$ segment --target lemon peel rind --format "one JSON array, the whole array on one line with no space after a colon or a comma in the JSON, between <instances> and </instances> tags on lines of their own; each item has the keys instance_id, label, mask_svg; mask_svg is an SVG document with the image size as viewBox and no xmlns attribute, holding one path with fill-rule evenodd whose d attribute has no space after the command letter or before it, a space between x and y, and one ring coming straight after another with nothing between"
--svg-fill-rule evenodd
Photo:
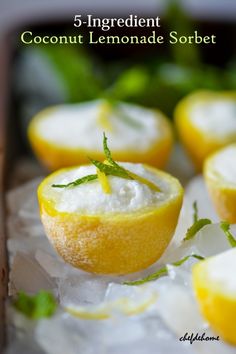
<instances>
[{"instance_id":1,"label":"lemon peel rind","mask_svg":"<svg viewBox=\"0 0 236 354\"><path fill-rule=\"evenodd\" d=\"M41 217L48 238L65 261L77 267L93 273L102 274L128 274L146 268L160 258L160 257L168 245L174 233L177 223L180 210L182 205L183 195L183 189L176 179L161 171L152 169L172 182L176 189L174 194L160 205L146 209L142 209L135 212L123 214L119 213L110 213L94 215L81 215L77 213L60 212L56 210L55 205L43 195L44 186L51 185L51 177L60 172L54 173L43 181L38 188L38 194Z\"/></svg>"},{"instance_id":2,"label":"lemon peel rind","mask_svg":"<svg viewBox=\"0 0 236 354\"><path fill-rule=\"evenodd\" d=\"M72 306L68 306L64 307L65 311L72 315L72 316L77 317L82 319L93 320L104 320L113 317L113 314L118 312L123 314L127 316L133 316L138 315L144 312L152 305L157 301L158 296L156 293L152 293L148 298L143 300L142 302L137 304L133 303L128 298L122 297L114 301L102 305L94 306L92 310L87 308L83 306L78 306L74 307Z\"/></svg>"},{"instance_id":3,"label":"lemon peel rind","mask_svg":"<svg viewBox=\"0 0 236 354\"><path fill-rule=\"evenodd\" d=\"M232 224L236 222L236 207L235 209L236 201L236 182L235 184L231 182L225 181L223 177L218 174L214 172L214 162L215 157L218 153L222 151L222 149L212 154L205 160L204 165L203 171L204 179L206 183L209 194L217 212L221 219L227 221ZM236 144L231 145L236 147Z\"/></svg>"},{"instance_id":4,"label":"lemon peel rind","mask_svg":"<svg viewBox=\"0 0 236 354\"><path fill-rule=\"evenodd\" d=\"M203 166L204 159L212 153L223 147L228 144L235 142L235 138L231 137L227 138L220 138L215 136L208 133L207 134L203 132L196 126L194 124L189 117L188 111L191 107L193 103L200 101L207 101L211 100L216 97L225 97L236 101L236 91L223 91L219 92L207 91L203 90L201 91L197 91L188 95L181 100L177 105L174 112L174 119L180 139L185 148L186 151L189 156L194 164L197 171L201 171Z\"/></svg>"},{"instance_id":5,"label":"lemon peel rind","mask_svg":"<svg viewBox=\"0 0 236 354\"><path fill-rule=\"evenodd\" d=\"M207 272L206 265L212 257L211 257L206 260L201 262L194 265L192 269L192 278L193 286L196 298L197 299L200 311L204 317L209 323L210 325L217 334L226 341L236 346L236 324L235 320L236 314L236 294L233 295L228 292L224 293L224 289L222 287L219 283L217 284L212 281L211 280Z\"/></svg>"}]
</instances>

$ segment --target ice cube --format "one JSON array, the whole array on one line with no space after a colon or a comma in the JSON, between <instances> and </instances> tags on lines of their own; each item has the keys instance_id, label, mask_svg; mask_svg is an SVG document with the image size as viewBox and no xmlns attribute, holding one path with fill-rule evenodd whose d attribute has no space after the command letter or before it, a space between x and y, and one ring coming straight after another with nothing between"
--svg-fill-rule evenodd
<instances>
[{"instance_id":1,"label":"ice cube","mask_svg":"<svg viewBox=\"0 0 236 354\"><path fill-rule=\"evenodd\" d=\"M157 305L158 307L158 312L164 321L170 329L178 336L182 336L187 332L191 332L195 333L204 329L206 325L200 314L196 303L194 298L190 292L184 287L179 285L171 284L167 281L167 284L163 280L159 287L159 296Z\"/></svg>"},{"instance_id":2,"label":"ice cube","mask_svg":"<svg viewBox=\"0 0 236 354\"><path fill-rule=\"evenodd\" d=\"M30 256L21 252L17 252L13 262L12 267L10 271L10 283L11 287L17 291L23 291L29 294L33 294L37 293L41 289L54 291L56 287L56 285L52 278L50 278L46 272L41 268L37 261Z\"/></svg>"},{"instance_id":3,"label":"ice cube","mask_svg":"<svg viewBox=\"0 0 236 354\"><path fill-rule=\"evenodd\" d=\"M167 265L168 272L168 276L169 276L172 281L173 279L173 284L179 284L185 286L189 288L191 287L191 274L189 270L191 268L192 264L187 266L189 267L188 268L184 268L184 264L183 266L179 266ZM196 260L195 261L196 263Z\"/></svg>"},{"instance_id":4,"label":"ice cube","mask_svg":"<svg viewBox=\"0 0 236 354\"><path fill-rule=\"evenodd\" d=\"M38 249L36 252L35 257L38 262L45 271L52 277L64 278L68 273L70 270L70 266L66 264L63 260L58 257L54 251L53 255L41 250L42 249Z\"/></svg>"},{"instance_id":5,"label":"ice cube","mask_svg":"<svg viewBox=\"0 0 236 354\"><path fill-rule=\"evenodd\" d=\"M10 260L12 260L17 252L19 251L20 252L34 256L36 250L41 250L51 254L55 254L55 250L54 250L46 237L44 236L43 238L33 237L20 238L8 239L7 242L8 251L10 252ZM12 261L10 262L12 265Z\"/></svg>"},{"instance_id":6,"label":"ice cube","mask_svg":"<svg viewBox=\"0 0 236 354\"><path fill-rule=\"evenodd\" d=\"M122 298L126 298L135 303L136 301L137 303L141 300L144 300L145 298L149 298L151 297L149 296L154 294L153 290L150 291L146 284L139 285L137 286L133 286L111 282L108 286L106 292L104 300L109 302L111 301L115 301Z\"/></svg>"},{"instance_id":7,"label":"ice cube","mask_svg":"<svg viewBox=\"0 0 236 354\"><path fill-rule=\"evenodd\" d=\"M198 201L199 217L210 217L214 220L218 220L211 208L209 201L205 199L206 191L202 177L197 177L188 185L185 199L173 240L161 259L147 269L129 275L114 277L93 275L72 267L64 262L54 251L45 235L39 218L36 194L36 190L39 180L34 180L14 190L8 194L8 206L10 213L8 224L9 239L8 244L12 267L10 275L9 293L14 294L20 290L33 294L42 289L58 292L61 306L84 306L85 310L101 306L109 310L110 318L101 320L87 320L74 317L64 312L60 309L53 318L38 321L35 329L29 320L22 321L21 315L17 314L10 322L18 328L17 333L27 333L27 321L31 324L29 331L34 331L37 342L44 352L51 354L121 354L125 353L146 354L179 353L183 354L192 353L194 348L200 353L209 353L213 347L214 352L232 354L224 350L230 348L222 343L197 343L193 346L179 342L178 338L188 332L209 331L198 310L191 284L191 266L199 260L190 257L184 264L177 267L170 264L194 253L206 257L223 251L231 247L218 223L206 226L196 234L193 240L182 242L187 229L193 223L193 211L192 204L194 200ZM135 280L146 276L156 271L167 264L168 275L157 280L138 286L130 286L122 284L124 280ZM25 343L22 335L19 339L19 347L27 353L28 348ZM231 230L236 234L236 224ZM40 350L36 344L35 351Z\"/></svg>"},{"instance_id":8,"label":"ice cube","mask_svg":"<svg viewBox=\"0 0 236 354\"><path fill-rule=\"evenodd\" d=\"M97 276L77 270L76 274L68 274L66 278L60 278L58 281L58 288L60 300L61 304L65 306L68 305L83 305L96 304L102 301L104 297L107 286L111 278L107 277Z\"/></svg>"},{"instance_id":9,"label":"ice cube","mask_svg":"<svg viewBox=\"0 0 236 354\"><path fill-rule=\"evenodd\" d=\"M82 330L82 321L68 321L68 315L59 313L52 318L39 321L35 331L35 337L37 342L42 349L48 354L104 354L104 351L101 350L100 346L92 336L87 328L87 333Z\"/></svg>"},{"instance_id":10,"label":"ice cube","mask_svg":"<svg viewBox=\"0 0 236 354\"><path fill-rule=\"evenodd\" d=\"M42 223L40 221L38 215L38 220L27 219L23 219L18 216L14 215L10 216L9 216L7 223L7 227L8 233L9 238L30 237L43 237L46 235L45 234Z\"/></svg>"},{"instance_id":11,"label":"ice cube","mask_svg":"<svg viewBox=\"0 0 236 354\"><path fill-rule=\"evenodd\" d=\"M24 185L11 190L7 194L7 206L9 214L17 214L24 218L34 218L38 219L39 211L38 213L37 190L38 186L42 180L42 177L37 177L39 178L34 179L29 182L25 183Z\"/></svg>"},{"instance_id":12,"label":"ice cube","mask_svg":"<svg viewBox=\"0 0 236 354\"><path fill-rule=\"evenodd\" d=\"M175 246L171 248L161 257L160 262L165 263L172 263L179 260L184 258L186 256L193 254L199 255L203 257L208 257L222 252L232 247L231 246L219 224L210 224L205 226L200 230L196 234L192 240L182 241L179 246ZM181 267L186 269L190 267L196 261L193 257L188 260ZM231 227L232 232L236 231L235 226Z\"/></svg>"},{"instance_id":13,"label":"ice cube","mask_svg":"<svg viewBox=\"0 0 236 354\"><path fill-rule=\"evenodd\" d=\"M100 324L99 333L99 337L101 341L105 347L109 347L114 346L120 344L127 344L131 342L133 343L138 340L144 338L145 334L145 330L143 326L141 321L136 319L132 317L125 317L117 317L109 319L104 321Z\"/></svg>"},{"instance_id":14,"label":"ice cube","mask_svg":"<svg viewBox=\"0 0 236 354\"><path fill-rule=\"evenodd\" d=\"M196 236L190 243L194 244L198 251L202 256L207 257L223 252L228 249L232 247L231 246L225 234L222 229L221 230L220 224L209 224L211 225L207 225L198 232Z\"/></svg>"}]
</instances>

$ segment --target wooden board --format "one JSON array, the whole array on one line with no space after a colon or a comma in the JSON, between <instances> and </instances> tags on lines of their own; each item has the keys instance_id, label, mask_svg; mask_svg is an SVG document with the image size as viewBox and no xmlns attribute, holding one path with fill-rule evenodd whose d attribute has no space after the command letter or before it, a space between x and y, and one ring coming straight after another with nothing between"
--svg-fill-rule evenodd
<instances>
[{"instance_id":1,"label":"wooden board","mask_svg":"<svg viewBox=\"0 0 236 354\"><path fill-rule=\"evenodd\" d=\"M7 128L6 130L7 122L7 111L8 89L8 84L9 80L8 71L10 56L10 51L8 51L7 38L0 46L0 115L0 353L2 352L6 341L5 322L5 302L7 294L8 274L7 260L6 239L6 230L5 225L6 215L4 195L5 187L5 180L6 166L5 162L6 152L6 142Z\"/></svg>"}]
</instances>

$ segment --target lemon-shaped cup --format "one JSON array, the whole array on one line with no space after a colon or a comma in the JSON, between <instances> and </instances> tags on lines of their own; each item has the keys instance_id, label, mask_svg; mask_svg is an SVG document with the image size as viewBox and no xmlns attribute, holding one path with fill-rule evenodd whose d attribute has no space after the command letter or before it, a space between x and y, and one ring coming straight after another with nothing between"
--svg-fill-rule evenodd
<instances>
[{"instance_id":1,"label":"lemon-shaped cup","mask_svg":"<svg viewBox=\"0 0 236 354\"><path fill-rule=\"evenodd\" d=\"M230 143L236 142L236 91L222 92L202 91L198 91L189 95L180 101L176 108L174 113L176 125L179 137L196 168L200 172L205 158L218 149Z\"/></svg>"},{"instance_id":2,"label":"lemon-shaped cup","mask_svg":"<svg viewBox=\"0 0 236 354\"><path fill-rule=\"evenodd\" d=\"M216 333L223 339L236 346L236 282L235 278L236 270L236 248L227 251L216 256L209 258L194 265L192 270L193 284L197 300L199 304L201 312Z\"/></svg>"},{"instance_id":3,"label":"lemon-shaped cup","mask_svg":"<svg viewBox=\"0 0 236 354\"><path fill-rule=\"evenodd\" d=\"M236 144L232 144L224 148L209 156L206 160L204 164L204 176L208 189L210 195L214 205L218 214L222 219L231 223L236 223Z\"/></svg>"},{"instance_id":4,"label":"lemon-shaped cup","mask_svg":"<svg viewBox=\"0 0 236 354\"><path fill-rule=\"evenodd\" d=\"M31 145L36 155L43 164L51 170L87 163L87 156L92 156L96 159L103 159L103 149L101 141L101 137L104 131L111 142L110 143L114 158L120 161L140 162L150 164L156 167L162 168L167 161L171 150L173 139L172 128L169 121L160 111L154 110L131 104L123 103L119 103L114 106L103 100L98 100L77 104L70 104L52 107L43 110L34 117L29 125L28 134Z\"/></svg>"},{"instance_id":5,"label":"lemon-shaped cup","mask_svg":"<svg viewBox=\"0 0 236 354\"><path fill-rule=\"evenodd\" d=\"M96 172L93 166L83 166L60 170L50 175L41 183L38 189L38 195L41 217L46 233L55 248L65 261L86 271L104 274L122 274L134 272L145 268L155 262L162 254L168 245L174 233L182 203L183 190L177 179L155 168L139 164L123 163L122 166L160 187L160 192L150 189L148 185L135 180L131 180L113 176L107 177L111 188L111 194L104 193L98 180L93 181L79 186L66 188L53 188L51 184L67 183L76 178Z\"/></svg>"}]
</instances>

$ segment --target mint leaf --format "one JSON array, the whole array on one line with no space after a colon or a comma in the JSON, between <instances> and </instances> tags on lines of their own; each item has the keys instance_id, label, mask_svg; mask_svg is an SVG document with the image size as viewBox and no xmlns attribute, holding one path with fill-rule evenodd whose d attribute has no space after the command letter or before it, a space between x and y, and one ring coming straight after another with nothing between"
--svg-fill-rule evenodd
<instances>
[{"instance_id":1,"label":"mint leaf","mask_svg":"<svg viewBox=\"0 0 236 354\"><path fill-rule=\"evenodd\" d=\"M105 164L97 160L91 159L90 158L91 163L95 165L99 170L107 175L111 175L121 177L127 179L133 179L126 171L125 169L121 168L118 167L120 166L113 165L113 166Z\"/></svg>"},{"instance_id":2,"label":"mint leaf","mask_svg":"<svg viewBox=\"0 0 236 354\"><path fill-rule=\"evenodd\" d=\"M97 174L92 174L94 175L88 175L79 179L76 180L67 184L53 184L52 187L55 188L64 188L77 186L97 179L98 178Z\"/></svg>"},{"instance_id":3,"label":"mint leaf","mask_svg":"<svg viewBox=\"0 0 236 354\"><path fill-rule=\"evenodd\" d=\"M222 221L220 224L221 229L223 230L231 246L232 247L236 247L236 240L230 230L230 224L228 222Z\"/></svg>"},{"instance_id":4,"label":"mint leaf","mask_svg":"<svg viewBox=\"0 0 236 354\"><path fill-rule=\"evenodd\" d=\"M127 281L122 284L132 286L135 285L140 285L150 281L156 280L162 276L166 275L168 274L168 270L167 266L165 266L161 268L156 272L147 276L147 277L134 281ZM196 254L192 254L192 255L185 256L185 257L178 261L171 263L172 266L179 266L186 262L191 257L199 260L203 260L205 258L201 256Z\"/></svg>"},{"instance_id":5,"label":"mint leaf","mask_svg":"<svg viewBox=\"0 0 236 354\"><path fill-rule=\"evenodd\" d=\"M107 141L108 140L105 134L105 131L103 134L103 147L104 153L108 162L112 165L115 166L120 167L113 159L111 155L111 152L108 146Z\"/></svg>"},{"instance_id":6,"label":"mint leaf","mask_svg":"<svg viewBox=\"0 0 236 354\"><path fill-rule=\"evenodd\" d=\"M182 240L185 241L186 241L194 238L198 231L199 231L205 226L212 223L213 222L209 219L199 219L193 223L194 224L190 226L187 231L184 239Z\"/></svg>"},{"instance_id":7,"label":"mint leaf","mask_svg":"<svg viewBox=\"0 0 236 354\"><path fill-rule=\"evenodd\" d=\"M193 212L194 210L193 215L193 221L194 223L198 221L199 217L198 219L198 207L196 199L193 203Z\"/></svg>"},{"instance_id":8,"label":"mint leaf","mask_svg":"<svg viewBox=\"0 0 236 354\"><path fill-rule=\"evenodd\" d=\"M27 317L33 319L38 319L46 317L50 317L55 313L57 306L56 300L52 294L43 290L42 289L39 293L33 296L30 296L24 293L25 292L20 292L17 299L14 303L14 307L20 312L24 314Z\"/></svg>"},{"instance_id":9,"label":"mint leaf","mask_svg":"<svg viewBox=\"0 0 236 354\"><path fill-rule=\"evenodd\" d=\"M94 159L90 159L91 163L100 171L108 175L120 177L125 179L136 180L146 185L150 188L154 189L156 191L160 191L159 187L144 178L133 173L127 170L114 161L112 157L110 149L108 148L106 135L103 132L103 145L104 153L106 157L108 163L104 163ZM52 188L61 188L74 187L79 185L85 183L98 179L97 173L92 175L88 175L67 184L52 184Z\"/></svg>"}]
</instances>

